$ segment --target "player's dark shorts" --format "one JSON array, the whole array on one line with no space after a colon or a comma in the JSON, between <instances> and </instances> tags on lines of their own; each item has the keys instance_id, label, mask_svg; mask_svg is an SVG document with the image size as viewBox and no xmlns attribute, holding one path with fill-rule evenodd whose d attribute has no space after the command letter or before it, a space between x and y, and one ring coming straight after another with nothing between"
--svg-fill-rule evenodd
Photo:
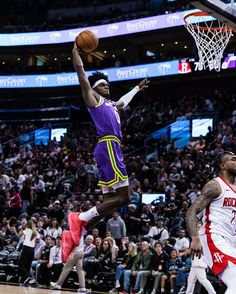
<instances>
[{"instance_id":1,"label":"player's dark shorts","mask_svg":"<svg viewBox=\"0 0 236 294\"><path fill-rule=\"evenodd\" d=\"M121 150L120 141L116 136L108 135L99 139L94 151L94 155L99 169L99 181L98 186L103 187L101 186L106 186L111 187L121 181L126 181L128 178L126 167L123 162L124 158Z\"/></svg>"}]
</instances>

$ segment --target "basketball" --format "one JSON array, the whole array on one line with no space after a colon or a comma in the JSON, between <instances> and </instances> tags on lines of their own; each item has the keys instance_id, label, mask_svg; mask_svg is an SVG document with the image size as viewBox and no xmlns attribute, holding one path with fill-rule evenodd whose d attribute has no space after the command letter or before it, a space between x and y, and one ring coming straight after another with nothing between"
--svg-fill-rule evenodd
<instances>
[{"instance_id":1,"label":"basketball","mask_svg":"<svg viewBox=\"0 0 236 294\"><path fill-rule=\"evenodd\" d=\"M91 52L95 50L97 48L99 40L95 34L92 31L88 30L84 30L86 31L82 31L76 38L76 43L77 47L83 51L84 52Z\"/></svg>"}]
</instances>

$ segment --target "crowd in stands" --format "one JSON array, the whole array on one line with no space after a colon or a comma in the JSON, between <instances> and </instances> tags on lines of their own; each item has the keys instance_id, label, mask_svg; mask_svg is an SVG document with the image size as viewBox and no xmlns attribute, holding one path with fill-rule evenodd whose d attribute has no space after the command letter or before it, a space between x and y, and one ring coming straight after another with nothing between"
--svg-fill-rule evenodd
<instances>
[{"instance_id":1,"label":"crowd in stands","mask_svg":"<svg viewBox=\"0 0 236 294\"><path fill-rule=\"evenodd\" d=\"M186 97L171 104L169 100L162 99L154 101L148 99L132 108L128 108L120 114L124 132L124 151L130 184L130 204L126 207L99 222L86 236L84 248L84 266L87 287L93 287L95 278L100 279L111 273L115 279L110 291L115 292L120 290L142 294L147 288L154 294L158 289L162 291L170 289L171 293L182 293L187 285L187 278L191 264L189 253L190 242L186 228L185 217L189 207L199 194L205 182L216 176L214 165L214 157L224 149L235 150L235 121L230 118L221 120L216 130L210 129L206 137L193 140L182 150L176 149L174 143L163 137L158 141L158 154L147 161L144 154L132 156L131 152L142 146L147 134L156 129L158 125L165 125L175 120L199 114L208 107L208 111L218 111L222 114L227 107L231 107L226 103L218 104L223 93L215 92L215 99L203 98L194 101ZM62 230L68 229L67 217L70 211L85 211L103 200L103 196L96 185L98 180L98 170L92 153L96 142L94 129L87 130L77 136L72 134L66 135L60 143L53 140L46 146L25 146L22 151L16 139L20 134L27 133L35 129L36 125L9 126L2 122L0 130L1 134L0 205L0 250L21 250L22 238L19 233L29 218L35 223L39 235L31 268L32 279L29 283L39 285L55 285L58 280L63 265L60 254ZM162 192L166 198L152 203L142 203L142 194ZM232 96L228 95L225 100L232 100Z\"/></svg>"},{"instance_id":2,"label":"crowd in stands","mask_svg":"<svg viewBox=\"0 0 236 294\"><path fill-rule=\"evenodd\" d=\"M2 2L2 9L0 13L0 26L3 33L27 32L38 31L57 30L76 26L96 25L104 23L104 20L113 22L144 17L151 15L169 13L189 9L190 5L183 0L173 1L154 1L150 0L142 1L136 1L136 5L132 5L132 1L126 1L124 2L119 0L113 1L104 0L84 1L75 0L73 1L51 1L43 0L39 1L33 0L15 0L11 2L4 0ZM87 8L96 8L99 7L104 7L103 12L97 14L95 10L90 14L87 13ZM79 8L78 14L74 15L68 16L67 9L74 9ZM58 9L57 17L50 20L50 11L57 11ZM129 9L123 10L123 6L127 6ZM63 9L66 13L62 13Z\"/></svg>"}]
</instances>

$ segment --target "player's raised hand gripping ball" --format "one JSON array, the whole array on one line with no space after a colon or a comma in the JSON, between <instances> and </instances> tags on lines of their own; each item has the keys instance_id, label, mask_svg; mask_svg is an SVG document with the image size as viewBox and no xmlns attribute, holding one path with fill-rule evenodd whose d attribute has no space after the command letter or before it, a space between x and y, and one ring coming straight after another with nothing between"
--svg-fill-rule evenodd
<instances>
[{"instance_id":1,"label":"player's raised hand gripping ball","mask_svg":"<svg viewBox=\"0 0 236 294\"><path fill-rule=\"evenodd\" d=\"M99 40L95 34L91 31L90 30L87 30L83 31L77 36L75 41L78 48L84 52L88 53L93 51L97 48L99 41Z\"/></svg>"}]
</instances>

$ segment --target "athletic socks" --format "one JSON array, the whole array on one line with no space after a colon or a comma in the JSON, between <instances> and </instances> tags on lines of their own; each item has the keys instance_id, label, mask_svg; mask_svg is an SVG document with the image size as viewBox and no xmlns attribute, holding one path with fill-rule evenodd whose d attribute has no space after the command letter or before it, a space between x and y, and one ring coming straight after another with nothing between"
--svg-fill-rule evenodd
<instances>
[{"instance_id":1,"label":"athletic socks","mask_svg":"<svg viewBox=\"0 0 236 294\"><path fill-rule=\"evenodd\" d=\"M85 212L79 214L79 219L84 221L87 222L100 214L98 212L96 206L94 206L94 207Z\"/></svg>"}]
</instances>

